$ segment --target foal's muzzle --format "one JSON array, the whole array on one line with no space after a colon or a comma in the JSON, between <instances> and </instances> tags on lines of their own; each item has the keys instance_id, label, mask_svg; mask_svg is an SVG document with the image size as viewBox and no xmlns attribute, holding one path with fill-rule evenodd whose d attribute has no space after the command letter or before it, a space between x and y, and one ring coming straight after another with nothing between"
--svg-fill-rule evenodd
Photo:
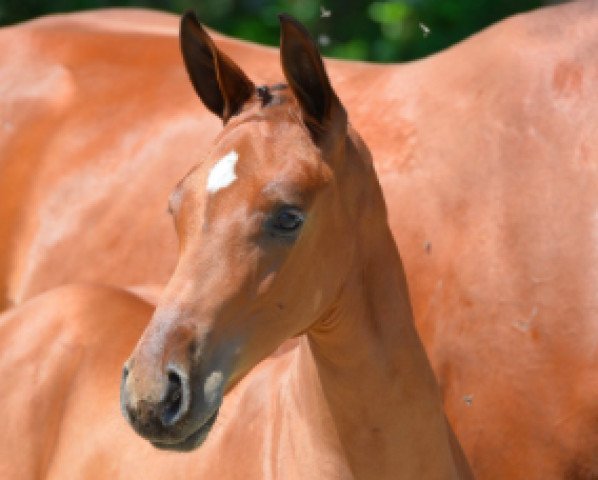
<instances>
[{"instance_id":1,"label":"foal's muzzle","mask_svg":"<svg viewBox=\"0 0 598 480\"><path fill-rule=\"evenodd\" d=\"M185 417L189 410L191 402L191 393L188 376L176 368L170 367L157 381L158 385L153 385L152 394L144 397L135 392L135 382L131 382L129 367L124 365L121 387L121 408L124 416L135 430L140 435L152 441L157 440L170 440L178 437L179 431L184 425Z\"/></svg>"}]
</instances>

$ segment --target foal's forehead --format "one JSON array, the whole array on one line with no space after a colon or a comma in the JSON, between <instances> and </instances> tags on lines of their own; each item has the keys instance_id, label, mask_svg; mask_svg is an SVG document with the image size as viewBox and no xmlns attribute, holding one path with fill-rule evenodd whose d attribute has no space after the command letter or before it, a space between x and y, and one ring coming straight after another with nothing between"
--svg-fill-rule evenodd
<instances>
[{"instance_id":1,"label":"foal's forehead","mask_svg":"<svg viewBox=\"0 0 598 480\"><path fill-rule=\"evenodd\" d=\"M236 180L251 179L268 183L273 181L300 182L319 173L322 160L319 149L314 145L305 126L282 106L272 108L272 114L256 113L249 112L237 122L227 126L217 140L204 166L208 176L208 182L223 173L225 177Z\"/></svg>"},{"instance_id":2,"label":"foal's forehead","mask_svg":"<svg viewBox=\"0 0 598 480\"><path fill-rule=\"evenodd\" d=\"M181 181L171 196L171 209L176 210L186 191L202 203L227 202L233 197L242 204L240 195L251 203L266 205L279 202L299 203L320 187L327 183L331 176L330 171L304 124L294 101L286 99L265 107L257 102L236 117L232 118L215 140L202 162Z\"/></svg>"},{"instance_id":3,"label":"foal's forehead","mask_svg":"<svg viewBox=\"0 0 598 480\"><path fill-rule=\"evenodd\" d=\"M249 154L255 155L262 161L271 161L280 163L284 158L275 158L270 154L284 149L298 159L308 161L318 152L310 137L309 132L301 119L300 113L296 105L287 100L285 103L264 108L256 106L241 114L227 125L215 141L215 151L221 151L228 148L247 149Z\"/></svg>"}]
</instances>

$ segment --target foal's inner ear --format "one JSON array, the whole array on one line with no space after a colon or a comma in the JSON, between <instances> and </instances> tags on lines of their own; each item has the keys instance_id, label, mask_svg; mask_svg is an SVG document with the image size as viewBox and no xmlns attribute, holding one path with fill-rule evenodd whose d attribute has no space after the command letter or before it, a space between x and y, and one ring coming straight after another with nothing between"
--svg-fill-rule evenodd
<instances>
[{"instance_id":1,"label":"foal's inner ear","mask_svg":"<svg viewBox=\"0 0 598 480\"><path fill-rule=\"evenodd\" d=\"M282 68L287 81L302 109L305 123L315 133L325 129L335 110L344 111L331 85L318 49L305 27L291 16L284 14L279 15L281 26L281 42L280 49Z\"/></svg>"},{"instance_id":2,"label":"foal's inner ear","mask_svg":"<svg viewBox=\"0 0 598 480\"><path fill-rule=\"evenodd\" d=\"M199 23L194 12L188 11L182 16L180 28L180 44L185 65L191 81L198 95L206 107L221 118L226 123L229 118L239 112L244 104L255 92L255 86L238 66L228 57L219 51L212 40Z\"/></svg>"}]
</instances>

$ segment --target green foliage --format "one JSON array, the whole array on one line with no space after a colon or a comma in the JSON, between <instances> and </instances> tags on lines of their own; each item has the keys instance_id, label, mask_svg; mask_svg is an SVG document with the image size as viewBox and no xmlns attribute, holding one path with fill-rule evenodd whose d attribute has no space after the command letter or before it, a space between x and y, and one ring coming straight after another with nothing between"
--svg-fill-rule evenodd
<instances>
[{"instance_id":1,"label":"green foliage","mask_svg":"<svg viewBox=\"0 0 598 480\"><path fill-rule=\"evenodd\" d=\"M179 13L191 8L196 11L201 21L215 29L229 35L271 45L277 45L279 37L277 14L283 12L289 13L305 23L316 39L325 55L343 58L390 62L411 60L425 56L445 48L507 16L554 2L549 0L321 0L73 0L0 0L0 25L10 24L44 14L114 6L141 6Z\"/></svg>"}]
</instances>

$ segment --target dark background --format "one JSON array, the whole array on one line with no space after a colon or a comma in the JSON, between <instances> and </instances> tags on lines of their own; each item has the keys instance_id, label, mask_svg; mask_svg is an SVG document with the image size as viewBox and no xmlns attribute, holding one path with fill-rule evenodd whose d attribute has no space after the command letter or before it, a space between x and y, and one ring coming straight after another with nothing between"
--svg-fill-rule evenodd
<instances>
[{"instance_id":1,"label":"dark background","mask_svg":"<svg viewBox=\"0 0 598 480\"><path fill-rule=\"evenodd\" d=\"M493 23L512 14L559 2L551 0L299 0L0 0L0 25L7 25L45 14L115 6L145 7L178 13L190 8L194 8L202 22L219 31L235 37L272 45L278 45L279 31L276 14L282 12L290 13L306 24L319 43L324 54L328 56L384 62L406 61L422 57L447 47Z\"/></svg>"}]
</instances>

